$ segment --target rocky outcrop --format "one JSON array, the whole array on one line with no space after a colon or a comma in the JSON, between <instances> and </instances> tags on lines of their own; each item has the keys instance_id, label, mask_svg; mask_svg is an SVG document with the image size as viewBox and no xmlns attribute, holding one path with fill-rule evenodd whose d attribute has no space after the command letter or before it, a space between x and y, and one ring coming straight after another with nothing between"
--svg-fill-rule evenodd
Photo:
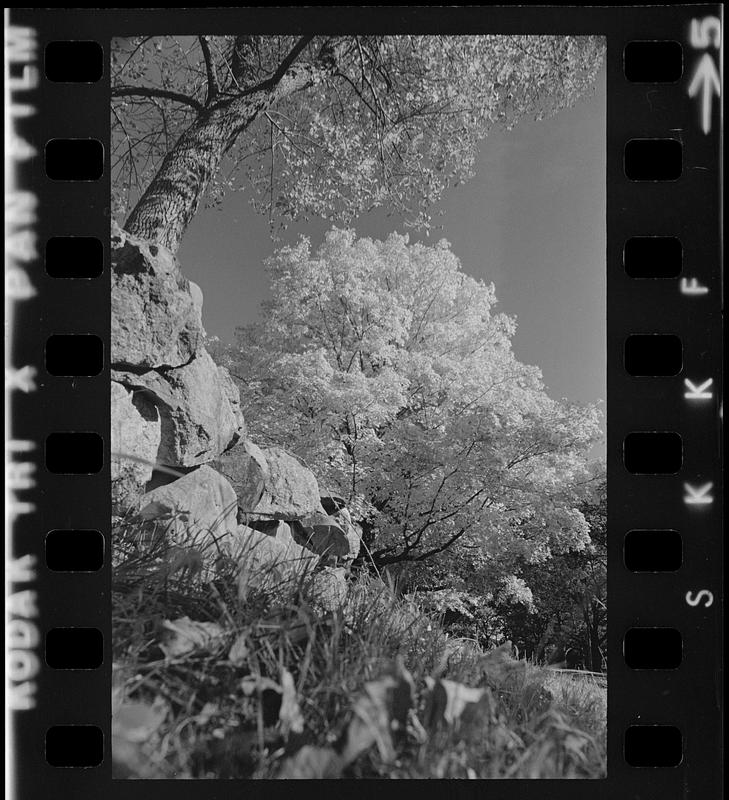
<instances>
[{"instance_id":1,"label":"rocky outcrop","mask_svg":"<svg viewBox=\"0 0 729 800\"><path fill-rule=\"evenodd\" d=\"M226 371L221 372L207 352L203 348L189 363L181 367L161 372L153 370L138 374L132 372L112 371L112 378L144 394L147 400L158 408L161 420L161 439L157 461L168 466L188 467L203 464L214 459L237 442L246 433L238 396L231 405L230 397L234 388Z\"/></svg>"},{"instance_id":2,"label":"rocky outcrop","mask_svg":"<svg viewBox=\"0 0 729 800\"><path fill-rule=\"evenodd\" d=\"M178 367L188 362L200 349L204 335L201 318L202 294L200 288L183 277L175 256L163 247L134 238L117 229L112 239L111 278L111 364L142 370L164 367Z\"/></svg>"},{"instance_id":3,"label":"rocky outcrop","mask_svg":"<svg viewBox=\"0 0 729 800\"><path fill-rule=\"evenodd\" d=\"M202 324L202 290L183 276L175 256L165 248L139 239L114 226L112 232L111 342L112 388L112 451L121 455L112 459L112 491L115 513L123 513L133 505L152 477L152 463L162 468L190 469L212 461L246 435L238 390L227 370L217 366L203 346L205 333Z\"/></svg>"},{"instance_id":4,"label":"rocky outcrop","mask_svg":"<svg viewBox=\"0 0 729 800\"><path fill-rule=\"evenodd\" d=\"M293 590L296 584L316 567L319 559L310 552L296 544L283 523L278 535L269 535L243 525L239 526L235 535L231 541L231 554L238 562L238 576L237 583L239 599L245 603L252 589L265 590L280 590L286 585Z\"/></svg>"},{"instance_id":5,"label":"rocky outcrop","mask_svg":"<svg viewBox=\"0 0 729 800\"><path fill-rule=\"evenodd\" d=\"M347 551L340 557L345 560L352 561L359 555L362 537L362 530L352 520L348 509L344 508L340 508L333 516L333 518L342 530L347 543Z\"/></svg>"},{"instance_id":6,"label":"rocky outcrop","mask_svg":"<svg viewBox=\"0 0 729 800\"><path fill-rule=\"evenodd\" d=\"M317 478L303 461L279 446L261 449L247 439L239 391L228 370L217 365L204 346L205 333L202 324L202 291L183 276L175 256L163 247L137 239L116 227L112 233L112 490L114 515L134 514L141 545L162 546L159 553L170 575L188 574L207 580L231 568L237 577L239 595L244 602L253 588L285 592L281 585L294 581L297 589L305 582L309 600L322 611L336 609L346 594L345 570L332 564L352 561L359 551L360 535L339 496L321 498Z\"/></svg>"},{"instance_id":7,"label":"rocky outcrop","mask_svg":"<svg viewBox=\"0 0 729 800\"><path fill-rule=\"evenodd\" d=\"M241 515L248 515L247 521L273 519L293 520L314 514L323 514L316 477L298 458L282 448L274 447L263 450L248 440L230 449L215 461L216 468L230 480L238 496Z\"/></svg>"},{"instance_id":8,"label":"rocky outcrop","mask_svg":"<svg viewBox=\"0 0 729 800\"><path fill-rule=\"evenodd\" d=\"M237 441L245 438L246 432L246 428L243 414L241 406L240 393L228 370L222 366L217 366L219 381L222 392L229 404L235 420L235 425L238 435Z\"/></svg>"},{"instance_id":9,"label":"rocky outcrop","mask_svg":"<svg viewBox=\"0 0 729 800\"><path fill-rule=\"evenodd\" d=\"M338 495L333 494L322 494L320 497L321 504L326 514L333 516L346 507L346 502L344 498Z\"/></svg>"},{"instance_id":10,"label":"rocky outcrop","mask_svg":"<svg viewBox=\"0 0 729 800\"><path fill-rule=\"evenodd\" d=\"M137 500L135 512L147 526L156 525L158 532L162 532L167 543L200 549L207 558L214 559L219 555L219 545L237 531L237 503L234 491L226 479L210 467L203 466L176 480L146 493Z\"/></svg>"},{"instance_id":11,"label":"rocky outcrop","mask_svg":"<svg viewBox=\"0 0 729 800\"><path fill-rule=\"evenodd\" d=\"M294 456L282 448L272 447L262 451L268 468L263 493L253 511L257 514L285 519L300 518L311 514L324 513L320 501L318 482L312 472Z\"/></svg>"},{"instance_id":12,"label":"rocky outcrop","mask_svg":"<svg viewBox=\"0 0 729 800\"><path fill-rule=\"evenodd\" d=\"M307 600L320 613L332 612L344 604L348 590L345 567L325 567L317 570L318 557L296 543L288 525L280 520L270 524L267 533L240 525L233 541L233 554L238 564L238 596L241 601L246 602L252 589L281 592L302 590Z\"/></svg>"},{"instance_id":13,"label":"rocky outcrop","mask_svg":"<svg viewBox=\"0 0 729 800\"><path fill-rule=\"evenodd\" d=\"M292 522L292 529L295 539L302 545L321 556L332 558L353 558L352 554L353 546L337 519L328 515L318 513L303 517L299 520ZM358 553L359 547L359 540L357 539L356 548Z\"/></svg>"},{"instance_id":14,"label":"rocky outcrop","mask_svg":"<svg viewBox=\"0 0 729 800\"><path fill-rule=\"evenodd\" d=\"M151 478L161 439L161 423L158 411L154 406L116 382L111 382L111 435L110 439L112 488L112 513L121 515L144 493L146 484Z\"/></svg>"},{"instance_id":15,"label":"rocky outcrop","mask_svg":"<svg viewBox=\"0 0 729 800\"><path fill-rule=\"evenodd\" d=\"M239 509L242 515L252 512L262 498L265 486L269 475L267 462L263 451L250 441L246 440L240 442L223 454L213 462L213 466L229 480L238 498Z\"/></svg>"},{"instance_id":16,"label":"rocky outcrop","mask_svg":"<svg viewBox=\"0 0 729 800\"><path fill-rule=\"evenodd\" d=\"M283 519L289 523L295 541L318 555L351 561L359 554L361 535L351 521L348 511L343 506L344 501L333 504L328 496L323 499L335 513L326 514L318 495L318 486L315 476L293 455L280 448L261 449L249 441L237 445L214 462L215 466L231 483L238 498L239 520L264 533L271 533L272 520Z\"/></svg>"},{"instance_id":17,"label":"rocky outcrop","mask_svg":"<svg viewBox=\"0 0 729 800\"><path fill-rule=\"evenodd\" d=\"M330 493L321 496L320 500L326 514L330 516L334 522L341 530L346 541L346 551L343 543L336 548L342 551L338 558L344 561L353 561L359 555L362 537L362 530L352 519L344 498L338 495Z\"/></svg>"}]
</instances>

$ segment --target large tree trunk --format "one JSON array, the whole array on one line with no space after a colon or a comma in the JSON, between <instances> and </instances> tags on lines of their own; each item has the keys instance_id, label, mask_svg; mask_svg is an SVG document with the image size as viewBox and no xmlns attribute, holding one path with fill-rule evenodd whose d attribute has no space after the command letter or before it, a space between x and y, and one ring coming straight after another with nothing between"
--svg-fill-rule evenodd
<instances>
[{"instance_id":1,"label":"large tree trunk","mask_svg":"<svg viewBox=\"0 0 729 800\"><path fill-rule=\"evenodd\" d=\"M332 68L333 64L298 66L292 64L308 44L312 37L302 37L272 78L232 99L219 100L203 110L166 156L159 170L129 216L124 226L129 233L164 246L174 253L178 249L184 232L197 211L208 187L218 170L224 155L240 134L244 131L266 110L293 93L314 83Z\"/></svg>"},{"instance_id":2,"label":"large tree trunk","mask_svg":"<svg viewBox=\"0 0 729 800\"><path fill-rule=\"evenodd\" d=\"M198 209L211 180L217 172L225 151L235 130L244 130L257 116L260 105L253 102L247 112L242 109L240 115L232 114L229 109L216 109L203 111L194 122L181 136L173 148L164 159L159 170L129 216L124 226L129 233L165 246L173 252L177 251L183 234Z\"/></svg>"}]
</instances>

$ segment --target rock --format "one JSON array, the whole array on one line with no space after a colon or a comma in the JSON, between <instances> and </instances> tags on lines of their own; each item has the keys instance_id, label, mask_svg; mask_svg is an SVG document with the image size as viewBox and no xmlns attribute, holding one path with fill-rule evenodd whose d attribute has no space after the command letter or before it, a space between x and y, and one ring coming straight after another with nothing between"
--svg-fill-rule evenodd
<instances>
[{"instance_id":1,"label":"rock","mask_svg":"<svg viewBox=\"0 0 729 800\"><path fill-rule=\"evenodd\" d=\"M207 563L211 563L219 554L219 545L225 545L227 540L237 529L236 511L237 507L235 493L226 479L208 466L201 467L174 481L144 494L136 504L137 515L146 520L143 524L149 528L156 525L157 530L161 529L168 544L195 548L201 551Z\"/></svg>"},{"instance_id":2,"label":"rock","mask_svg":"<svg viewBox=\"0 0 729 800\"><path fill-rule=\"evenodd\" d=\"M229 541L231 556L237 560L239 569L237 582L239 599L245 602L252 588L268 591L287 588L291 589L309 572L313 570L318 561L317 557L298 545L281 530L281 536L271 536L243 525L239 525L235 535Z\"/></svg>"},{"instance_id":3,"label":"rock","mask_svg":"<svg viewBox=\"0 0 729 800\"><path fill-rule=\"evenodd\" d=\"M285 519L294 519L313 514L324 514L320 501L318 483L313 473L294 456L280 447L272 447L263 451L268 471L262 496L253 510L256 514L267 515Z\"/></svg>"},{"instance_id":4,"label":"rock","mask_svg":"<svg viewBox=\"0 0 729 800\"><path fill-rule=\"evenodd\" d=\"M261 449L248 440L240 442L220 456L213 462L213 466L229 480L238 498L238 504L241 514L241 521L245 521L245 515L253 510L262 498L266 482L269 474L266 459Z\"/></svg>"},{"instance_id":5,"label":"rock","mask_svg":"<svg viewBox=\"0 0 729 800\"><path fill-rule=\"evenodd\" d=\"M204 296L201 287L196 283L190 280L188 280L188 287L193 303L198 309L201 315L202 313L203 302ZM202 334L205 334L204 329Z\"/></svg>"},{"instance_id":6,"label":"rock","mask_svg":"<svg viewBox=\"0 0 729 800\"><path fill-rule=\"evenodd\" d=\"M352 520L344 498L332 493L321 496L320 500L326 514L333 518L338 526L342 530L347 541L347 551L338 557L352 561L357 558L361 547L362 531Z\"/></svg>"},{"instance_id":7,"label":"rock","mask_svg":"<svg viewBox=\"0 0 729 800\"><path fill-rule=\"evenodd\" d=\"M352 521L349 511L345 508L341 508L333 517L343 531L347 540L348 548L347 552L341 556L342 559L353 561L359 554L361 546L362 534L361 528Z\"/></svg>"},{"instance_id":8,"label":"rock","mask_svg":"<svg viewBox=\"0 0 729 800\"><path fill-rule=\"evenodd\" d=\"M160 372L152 370L141 374L113 370L112 377L127 386L146 391L149 400L157 406L161 419L161 441L158 456L159 462L167 466L180 467L196 466L213 460L237 442L244 430L236 386L221 380L220 372L206 350L202 349L188 365ZM232 393L236 393L234 409L229 397Z\"/></svg>"},{"instance_id":9,"label":"rock","mask_svg":"<svg viewBox=\"0 0 729 800\"><path fill-rule=\"evenodd\" d=\"M335 515L324 514L320 501L318 506L315 492L317 484L315 476L292 455L280 448L273 448L263 451L248 440L232 448L215 461L215 467L229 479L238 497L239 520L264 533L271 534L276 526L275 519L288 520L295 542L319 555L354 561L359 552L361 535L352 522L348 511L342 507L344 500L336 504L337 511ZM332 498L326 496L325 501L333 508Z\"/></svg>"},{"instance_id":10,"label":"rock","mask_svg":"<svg viewBox=\"0 0 729 800\"><path fill-rule=\"evenodd\" d=\"M295 539L290 525L282 520L259 520L251 523L250 527L257 531L270 536L288 546L291 543L301 546Z\"/></svg>"},{"instance_id":11,"label":"rock","mask_svg":"<svg viewBox=\"0 0 729 800\"><path fill-rule=\"evenodd\" d=\"M178 367L190 361L202 345L204 333L201 319L202 291L182 276L176 257L164 247L135 238L118 229L112 238L111 335L111 363L118 366L148 369L159 367Z\"/></svg>"},{"instance_id":12,"label":"rock","mask_svg":"<svg viewBox=\"0 0 729 800\"><path fill-rule=\"evenodd\" d=\"M112 381L111 388L111 434L110 438L112 510L114 514L123 514L145 492L145 488L152 475L161 439L161 422L156 408L139 395L135 395L120 384Z\"/></svg>"},{"instance_id":13,"label":"rock","mask_svg":"<svg viewBox=\"0 0 729 800\"><path fill-rule=\"evenodd\" d=\"M347 535L336 518L325 514L316 513L291 523L294 537L298 543L321 556L340 558L351 558L351 552L352 546ZM357 552L359 548L357 539Z\"/></svg>"},{"instance_id":14,"label":"rock","mask_svg":"<svg viewBox=\"0 0 729 800\"><path fill-rule=\"evenodd\" d=\"M323 569L313 574L310 582L307 586L307 593L311 601L317 610L324 612L332 612L339 608L346 600L348 587L346 579L346 570L341 567L324 567Z\"/></svg>"},{"instance_id":15,"label":"rock","mask_svg":"<svg viewBox=\"0 0 729 800\"><path fill-rule=\"evenodd\" d=\"M218 366L221 387L224 395L227 399L233 412L236 422L239 439L245 438L246 430L240 399L240 393L228 370L224 367Z\"/></svg>"},{"instance_id":16,"label":"rock","mask_svg":"<svg viewBox=\"0 0 729 800\"><path fill-rule=\"evenodd\" d=\"M150 479L146 485L146 491L148 492L161 486L166 485L191 472L198 468L197 466L189 467L174 467L174 468L158 465L153 471Z\"/></svg>"},{"instance_id":17,"label":"rock","mask_svg":"<svg viewBox=\"0 0 729 800\"><path fill-rule=\"evenodd\" d=\"M340 496L331 493L326 495L321 495L320 500L321 504L326 514L335 515L346 506L346 500Z\"/></svg>"}]
</instances>

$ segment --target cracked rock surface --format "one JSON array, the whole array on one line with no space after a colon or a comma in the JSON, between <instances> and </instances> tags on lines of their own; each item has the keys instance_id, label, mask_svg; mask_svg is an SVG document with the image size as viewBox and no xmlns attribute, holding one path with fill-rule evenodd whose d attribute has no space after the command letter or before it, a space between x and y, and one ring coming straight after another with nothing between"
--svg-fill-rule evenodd
<instances>
[{"instance_id":1,"label":"cracked rock surface","mask_svg":"<svg viewBox=\"0 0 729 800\"><path fill-rule=\"evenodd\" d=\"M159 411L161 419L161 440L157 457L158 463L168 466L190 467L212 461L237 442L244 433L244 424L238 399L234 406L229 399L232 383L228 383L205 349L201 349L189 363L178 368L163 371L151 370L141 374L116 370L112 372L113 379L142 393Z\"/></svg>"},{"instance_id":2,"label":"cracked rock surface","mask_svg":"<svg viewBox=\"0 0 729 800\"><path fill-rule=\"evenodd\" d=\"M176 367L188 363L201 346L205 334L202 324L202 293L199 287L183 277L174 255L162 247L133 238L118 230L112 238L111 281L111 362L138 372L159 367Z\"/></svg>"},{"instance_id":3,"label":"cracked rock surface","mask_svg":"<svg viewBox=\"0 0 729 800\"><path fill-rule=\"evenodd\" d=\"M110 439L112 484L112 509L114 514L120 514L133 503L144 490L144 486L151 478L161 439L161 421L156 407L140 396L133 393L118 382L111 381L111 435Z\"/></svg>"}]
</instances>

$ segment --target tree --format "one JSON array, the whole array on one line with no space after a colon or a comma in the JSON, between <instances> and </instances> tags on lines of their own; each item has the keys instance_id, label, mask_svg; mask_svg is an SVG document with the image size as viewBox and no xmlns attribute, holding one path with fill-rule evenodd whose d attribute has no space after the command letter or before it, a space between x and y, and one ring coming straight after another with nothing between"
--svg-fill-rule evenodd
<instances>
[{"instance_id":1,"label":"tree","mask_svg":"<svg viewBox=\"0 0 729 800\"><path fill-rule=\"evenodd\" d=\"M532 608L501 603L496 610L510 637L522 652L539 660L545 659L549 645L564 649L569 647L580 653L582 661L589 670L598 671L603 669L604 646L607 638L607 543L606 486L604 464L596 462L594 468L596 478L592 498L581 505L580 509L588 525L589 543L584 549L556 554L547 562L535 566L525 563L520 570L520 575L532 591Z\"/></svg>"},{"instance_id":2,"label":"tree","mask_svg":"<svg viewBox=\"0 0 729 800\"><path fill-rule=\"evenodd\" d=\"M315 216L349 222L361 211L386 204L416 225L428 225L428 209L450 184L471 177L478 143L494 125L511 126L527 113L541 118L573 104L592 84L603 59L604 45L601 37L511 36L202 36L194 37L135 37L115 40L112 49L112 183L117 189L116 212L127 215L125 229L176 251L185 230L206 195L215 203L226 190L251 186L254 205L272 221Z\"/></svg>"},{"instance_id":3,"label":"tree","mask_svg":"<svg viewBox=\"0 0 729 800\"><path fill-rule=\"evenodd\" d=\"M554 401L543 390L539 369L519 363L511 349L515 320L495 311L495 288L465 274L446 240L432 247L409 243L408 237L392 233L384 242L356 238L351 230L332 229L314 254L306 237L293 246L282 247L266 264L271 278L271 300L264 303L264 321L238 329L238 343L227 351L227 365L239 381L244 412L253 438L265 444L283 444L311 464L326 489L343 496L363 525L370 557L379 568L407 563L411 583L436 590L443 581L448 588L481 596L497 584L518 594L515 571L521 562L543 563L555 552L584 548L589 543L588 526L578 506L589 496L595 479L585 455L599 435L597 408Z\"/></svg>"}]
</instances>

